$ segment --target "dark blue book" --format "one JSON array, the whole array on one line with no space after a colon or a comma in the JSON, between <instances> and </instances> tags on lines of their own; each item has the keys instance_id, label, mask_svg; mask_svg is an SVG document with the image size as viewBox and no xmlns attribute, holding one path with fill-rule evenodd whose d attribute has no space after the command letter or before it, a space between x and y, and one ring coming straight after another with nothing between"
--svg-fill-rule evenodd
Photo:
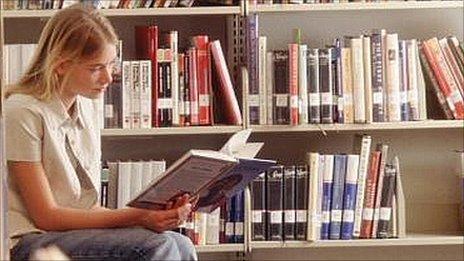
<instances>
[{"instance_id":1,"label":"dark blue book","mask_svg":"<svg viewBox=\"0 0 464 261\"><path fill-rule=\"evenodd\" d=\"M334 158L333 186L332 190L332 194L331 215L330 224L329 239L340 239L341 237L342 211L343 213L343 198L345 178L347 158L347 155L335 155Z\"/></svg>"},{"instance_id":2,"label":"dark blue book","mask_svg":"<svg viewBox=\"0 0 464 261\"><path fill-rule=\"evenodd\" d=\"M353 235L355 212L356 201L357 187L357 183L359 163L359 155L348 155L347 160L346 174L345 181L344 189L343 210L341 235L341 239L352 239Z\"/></svg>"},{"instance_id":3,"label":"dark blue book","mask_svg":"<svg viewBox=\"0 0 464 261\"><path fill-rule=\"evenodd\" d=\"M308 190L308 184L309 180L308 169L306 165L300 165L302 166L297 166L296 170L295 183L295 199L296 213L295 232L295 236L296 240L306 240L307 217L308 199L309 195Z\"/></svg>"},{"instance_id":4,"label":"dark blue book","mask_svg":"<svg viewBox=\"0 0 464 261\"><path fill-rule=\"evenodd\" d=\"M283 220L283 240L295 240L295 221L296 217L295 206L295 166L287 166L284 168L283 183L283 209L284 213Z\"/></svg>"},{"instance_id":5,"label":"dark blue book","mask_svg":"<svg viewBox=\"0 0 464 261\"><path fill-rule=\"evenodd\" d=\"M282 235L283 215L282 216L283 204L283 187L282 183L283 175L283 166L276 166L270 168L267 174L266 189L267 229L268 234L267 239L271 241L283 241Z\"/></svg>"},{"instance_id":6,"label":"dark blue book","mask_svg":"<svg viewBox=\"0 0 464 261\"><path fill-rule=\"evenodd\" d=\"M243 243L244 241L244 192L243 190L239 192L234 196L235 203L235 207L233 215L234 215L234 237L233 242L236 243Z\"/></svg>"},{"instance_id":7,"label":"dark blue book","mask_svg":"<svg viewBox=\"0 0 464 261\"><path fill-rule=\"evenodd\" d=\"M332 193L333 179L334 155L324 155L325 159L324 162L323 181L322 204L322 211L321 234L321 239L329 239L329 230L330 226L331 208Z\"/></svg>"},{"instance_id":8,"label":"dark blue book","mask_svg":"<svg viewBox=\"0 0 464 261\"><path fill-rule=\"evenodd\" d=\"M234 227L235 223L235 214L234 216L236 204L235 195L227 200L226 207L226 214L225 235L225 242L228 243L234 243L235 237L235 231Z\"/></svg>"},{"instance_id":9,"label":"dark blue book","mask_svg":"<svg viewBox=\"0 0 464 261\"><path fill-rule=\"evenodd\" d=\"M252 241L262 241L266 240L265 227L265 215L266 211L265 204L265 172L253 180L251 184L251 208L252 214L251 222L252 230Z\"/></svg>"}]
</instances>

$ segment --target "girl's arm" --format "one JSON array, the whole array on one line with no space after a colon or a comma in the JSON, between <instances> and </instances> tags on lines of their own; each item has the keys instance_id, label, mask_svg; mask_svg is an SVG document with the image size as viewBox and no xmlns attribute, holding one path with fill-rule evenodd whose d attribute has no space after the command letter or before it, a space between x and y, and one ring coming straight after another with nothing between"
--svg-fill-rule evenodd
<instances>
[{"instance_id":1,"label":"girl's arm","mask_svg":"<svg viewBox=\"0 0 464 261\"><path fill-rule=\"evenodd\" d=\"M177 208L173 208L168 210L156 211L129 208L112 210L104 208L78 209L60 206L55 201L41 162L25 162L9 161L8 164L9 175L12 175L21 195L26 208L35 225L40 229L45 230L52 230L59 231L64 230L94 228L109 228L135 226L140 225L158 232L176 227L181 223L190 211L191 206L184 201L176 204Z\"/></svg>"}]
</instances>

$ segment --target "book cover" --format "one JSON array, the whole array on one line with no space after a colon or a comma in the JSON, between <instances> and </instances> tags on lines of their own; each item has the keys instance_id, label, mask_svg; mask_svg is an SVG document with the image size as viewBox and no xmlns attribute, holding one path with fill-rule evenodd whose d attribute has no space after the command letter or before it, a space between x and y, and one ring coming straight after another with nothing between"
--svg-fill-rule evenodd
<instances>
[{"instance_id":1,"label":"book cover","mask_svg":"<svg viewBox=\"0 0 464 261\"><path fill-rule=\"evenodd\" d=\"M344 121L346 123L354 123L354 119L353 88L352 76L351 63L352 63L351 58L351 49L344 46L341 50L341 59L342 73L341 71L342 79L343 97L344 101L343 105Z\"/></svg>"},{"instance_id":2,"label":"book cover","mask_svg":"<svg viewBox=\"0 0 464 261\"><path fill-rule=\"evenodd\" d=\"M419 85L419 81L418 77L424 77L418 74L418 66L420 66L416 57L418 51L417 46L417 41L414 39L406 41L407 64L408 78L408 91L407 95L408 105L408 111L409 119L413 121L420 120L420 106Z\"/></svg>"},{"instance_id":3,"label":"book cover","mask_svg":"<svg viewBox=\"0 0 464 261\"><path fill-rule=\"evenodd\" d=\"M354 123L365 123L366 121L365 93L364 67L363 50L363 41L361 36L356 38L347 38L347 41L351 49L351 55L353 79L353 92L354 114Z\"/></svg>"},{"instance_id":4,"label":"book cover","mask_svg":"<svg viewBox=\"0 0 464 261\"><path fill-rule=\"evenodd\" d=\"M381 154L381 151L375 151L371 153L371 157L369 169L366 178L365 190L363 208L361 225L360 230L360 238L371 238L372 229L373 225L374 213L376 194L377 188L378 172Z\"/></svg>"},{"instance_id":5,"label":"book cover","mask_svg":"<svg viewBox=\"0 0 464 261\"><path fill-rule=\"evenodd\" d=\"M396 122L401 120L400 97L400 88L399 51L399 45L398 34L386 34L386 82L387 104L387 118L389 122Z\"/></svg>"},{"instance_id":6,"label":"book cover","mask_svg":"<svg viewBox=\"0 0 464 261\"><path fill-rule=\"evenodd\" d=\"M320 97L321 105L320 103L321 117L321 123L333 123L333 96L332 89L333 91L332 66L331 60L332 54L332 48L319 49L319 70L320 92Z\"/></svg>"},{"instance_id":7,"label":"book cover","mask_svg":"<svg viewBox=\"0 0 464 261\"><path fill-rule=\"evenodd\" d=\"M288 47L289 58L288 67L288 86L290 105L290 116L289 114L290 121L290 125L299 125L298 100L299 93L298 78L298 56L299 58L298 51L298 44L289 44Z\"/></svg>"},{"instance_id":8,"label":"book cover","mask_svg":"<svg viewBox=\"0 0 464 261\"><path fill-rule=\"evenodd\" d=\"M380 212L378 224L377 234L377 238L389 238L389 227L392 215L392 204L393 196L395 191L396 171L393 165L387 163L385 167L385 172L383 184L381 201L380 208Z\"/></svg>"},{"instance_id":9,"label":"book cover","mask_svg":"<svg viewBox=\"0 0 464 261\"><path fill-rule=\"evenodd\" d=\"M197 50L197 65L198 93L199 111L198 115L199 125L211 125L212 123L212 91L210 71L211 71L210 54L210 49L209 40L207 35L199 35L192 38L192 42Z\"/></svg>"},{"instance_id":10,"label":"book cover","mask_svg":"<svg viewBox=\"0 0 464 261\"><path fill-rule=\"evenodd\" d=\"M334 161L334 155L324 155L325 159L324 161L323 180L322 204L322 214L321 235L321 239L329 239L330 221L331 214L332 196L333 179Z\"/></svg>"},{"instance_id":11,"label":"book cover","mask_svg":"<svg viewBox=\"0 0 464 261\"><path fill-rule=\"evenodd\" d=\"M373 220L372 235L371 233L372 238L376 238L377 232L378 222L380 214L380 205L382 200L381 198L383 194L382 195L384 177L385 171L385 167L387 163L388 157L388 152L389 146L386 144L379 143L381 144L377 144L377 146L376 150L381 152L378 172L377 187L374 211Z\"/></svg>"},{"instance_id":12,"label":"book cover","mask_svg":"<svg viewBox=\"0 0 464 261\"><path fill-rule=\"evenodd\" d=\"M408 69L408 61L407 63L408 56L406 44L406 40L399 40L399 66L400 74L399 72L400 82L400 105L401 121L409 121L409 111L410 105L408 101L409 80Z\"/></svg>"},{"instance_id":13,"label":"book cover","mask_svg":"<svg viewBox=\"0 0 464 261\"><path fill-rule=\"evenodd\" d=\"M373 122L382 122L385 120L384 105L383 103L384 99L383 95L384 91L384 78L385 70L383 60L383 50L385 47L382 41L382 35L379 33L372 33L371 36L371 44L372 82L372 95L373 117Z\"/></svg>"},{"instance_id":14,"label":"book cover","mask_svg":"<svg viewBox=\"0 0 464 261\"><path fill-rule=\"evenodd\" d=\"M365 115L366 123L373 123L373 112L372 89L372 66L371 57L372 59L371 52L371 40L370 36L365 35L362 36L363 60L363 69L364 77L363 75L364 83L364 91L365 111Z\"/></svg>"},{"instance_id":15,"label":"book cover","mask_svg":"<svg viewBox=\"0 0 464 261\"><path fill-rule=\"evenodd\" d=\"M359 155L350 154L347 157L346 175L345 179L343 201L343 211L341 233L341 239L347 240L353 238L353 232L355 216L356 195L357 191L357 184L359 164Z\"/></svg>"},{"instance_id":16,"label":"book cover","mask_svg":"<svg viewBox=\"0 0 464 261\"><path fill-rule=\"evenodd\" d=\"M347 155L334 155L333 180L331 208L329 235L329 239L341 239L342 212L343 214L343 200L346 171L347 161Z\"/></svg>"},{"instance_id":17,"label":"book cover","mask_svg":"<svg viewBox=\"0 0 464 261\"><path fill-rule=\"evenodd\" d=\"M289 55L288 50L275 50L273 59L274 63L274 87L273 112L274 110L273 117L274 115L273 123L280 125L288 125L290 122L290 116L289 85L288 87L289 77Z\"/></svg>"}]
</instances>

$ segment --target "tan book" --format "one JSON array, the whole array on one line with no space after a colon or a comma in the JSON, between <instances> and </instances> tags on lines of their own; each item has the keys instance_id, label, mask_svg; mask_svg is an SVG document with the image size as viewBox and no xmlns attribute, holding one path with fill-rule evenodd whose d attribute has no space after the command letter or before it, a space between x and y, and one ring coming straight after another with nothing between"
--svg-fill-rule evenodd
<instances>
[{"instance_id":1,"label":"tan book","mask_svg":"<svg viewBox=\"0 0 464 261\"><path fill-rule=\"evenodd\" d=\"M372 68L371 57L371 40L369 36L363 36L363 55L364 77L364 88L365 110L365 119L366 123L373 123L373 111L372 88L372 71L371 66Z\"/></svg>"},{"instance_id":2,"label":"tan book","mask_svg":"<svg viewBox=\"0 0 464 261\"><path fill-rule=\"evenodd\" d=\"M388 110L387 117L387 121L392 122L397 122L401 120L400 99L400 88L399 65L399 47L398 34L387 34L386 37L386 84L387 104Z\"/></svg>"},{"instance_id":3,"label":"tan book","mask_svg":"<svg viewBox=\"0 0 464 261\"><path fill-rule=\"evenodd\" d=\"M342 71L342 84L343 88L344 106L344 117L345 123L354 123L354 116L353 93L353 85L351 61L351 48L341 48Z\"/></svg>"},{"instance_id":4,"label":"tan book","mask_svg":"<svg viewBox=\"0 0 464 261\"><path fill-rule=\"evenodd\" d=\"M354 123L366 123L365 99L364 76L363 51L363 41L361 37L357 38L352 38L350 42L352 55L351 54L352 61L353 87L353 92L354 114Z\"/></svg>"}]
</instances>

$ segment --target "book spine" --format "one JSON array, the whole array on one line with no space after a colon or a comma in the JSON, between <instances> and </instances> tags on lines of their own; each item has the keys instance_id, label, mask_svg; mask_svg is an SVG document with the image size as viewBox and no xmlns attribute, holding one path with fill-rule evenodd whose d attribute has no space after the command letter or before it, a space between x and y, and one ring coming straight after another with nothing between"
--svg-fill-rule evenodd
<instances>
[{"instance_id":1,"label":"book spine","mask_svg":"<svg viewBox=\"0 0 464 261\"><path fill-rule=\"evenodd\" d=\"M258 84L259 80L258 69L259 65L258 54L258 44L259 40L258 25L258 14L254 14L247 17L247 34L248 60L247 58L249 77L248 104L249 118L250 124L259 124L260 120L260 114L259 110L260 106L259 101L259 88Z\"/></svg>"},{"instance_id":2,"label":"book spine","mask_svg":"<svg viewBox=\"0 0 464 261\"><path fill-rule=\"evenodd\" d=\"M259 119L259 124L264 125L268 124L267 121L267 108L268 110L267 101L267 87L268 89L267 83L268 79L267 72L268 72L267 67L267 37L263 36L259 36L259 50L258 54L259 60L259 80L259 109L260 114Z\"/></svg>"},{"instance_id":3,"label":"book spine","mask_svg":"<svg viewBox=\"0 0 464 261\"><path fill-rule=\"evenodd\" d=\"M427 105L427 98L426 91L427 93L426 87L425 78L421 64L419 52L419 46L420 44L418 43L415 49L414 58L417 70L417 84L418 106L418 114L419 120L428 120Z\"/></svg>"},{"instance_id":4,"label":"book spine","mask_svg":"<svg viewBox=\"0 0 464 261\"><path fill-rule=\"evenodd\" d=\"M324 162L323 181L322 204L322 214L321 235L321 239L329 239L330 222L331 214L331 210L333 179L334 155L324 155L325 159Z\"/></svg>"},{"instance_id":5,"label":"book spine","mask_svg":"<svg viewBox=\"0 0 464 261\"><path fill-rule=\"evenodd\" d=\"M189 96L190 104L190 122L192 126L197 126L199 123L199 105L198 98L199 100L198 85L198 78L197 71L198 73L197 54L197 48L190 48L189 51L189 86L190 98Z\"/></svg>"},{"instance_id":6,"label":"book spine","mask_svg":"<svg viewBox=\"0 0 464 261\"><path fill-rule=\"evenodd\" d=\"M262 241L266 240L265 233L265 176L265 172L258 177L254 179L251 185L252 203L252 241Z\"/></svg>"},{"instance_id":7,"label":"book spine","mask_svg":"<svg viewBox=\"0 0 464 261\"><path fill-rule=\"evenodd\" d=\"M364 83L364 89L365 111L365 115L366 123L373 123L373 112L372 89L372 67L371 56L372 58L371 51L371 40L370 36L362 36L363 46L363 69L364 77L363 75Z\"/></svg>"},{"instance_id":8,"label":"book spine","mask_svg":"<svg viewBox=\"0 0 464 261\"><path fill-rule=\"evenodd\" d=\"M354 119L355 123L366 123L365 96L364 76L363 53L363 42L362 37L350 39L350 43L352 63L353 83L353 91L354 113Z\"/></svg>"},{"instance_id":9,"label":"book spine","mask_svg":"<svg viewBox=\"0 0 464 261\"><path fill-rule=\"evenodd\" d=\"M151 61L147 60L143 61L140 61L140 81L141 85L140 92L140 97L141 119L141 125L140 123L141 128L151 128L151 121L152 123L151 115L151 79Z\"/></svg>"},{"instance_id":10,"label":"book spine","mask_svg":"<svg viewBox=\"0 0 464 261\"><path fill-rule=\"evenodd\" d=\"M387 117L388 121L392 122L396 122L401 120L400 100L400 93L399 56L399 47L398 34L386 34L386 51L387 55L386 68L386 76L387 102L388 112Z\"/></svg>"},{"instance_id":11,"label":"book spine","mask_svg":"<svg viewBox=\"0 0 464 261\"><path fill-rule=\"evenodd\" d=\"M331 64L332 49L329 48L325 49L320 49L319 54L319 71L321 106L320 104L321 112L321 123L333 123L333 117L332 112L333 100L332 87L333 83L332 76L332 62Z\"/></svg>"},{"instance_id":12,"label":"book spine","mask_svg":"<svg viewBox=\"0 0 464 261\"><path fill-rule=\"evenodd\" d=\"M409 119L415 121L420 120L419 113L419 103L418 80L418 72L417 65L418 67L418 62L416 58L417 51L417 40L414 39L406 41L407 55L408 80L408 91L407 96L409 108L408 109Z\"/></svg>"},{"instance_id":13,"label":"book spine","mask_svg":"<svg viewBox=\"0 0 464 261\"><path fill-rule=\"evenodd\" d=\"M308 50L307 45L299 45L298 52L298 100L299 124L309 124L308 89L308 81L307 62L307 58L306 60Z\"/></svg>"},{"instance_id":14,"label":"book spine","mask_svg":"<svg viewBox=\"0 0 464 261\"><path fill-rule=\"evenodd\" d=\"M402 39L399 43L399 49L398 47L399 55L399 66L400 74L399 72L400 80L400 109L401 121L409 121L409 106L407 93L408 93L409 86L408 73L407 52L406 41Z\"/></svg>"},{"instance_id":15,"label":"book spine","mask_svg":"<svg viewBox=\"0 0 464 261\"><path fill-rule=\"evenodd\" d=\"M198 116L198 121L199 125L211 125L211 105L212 105L210 89L211 89L209 77L210 62L209 61L209 51L208 36L204 35L200 35L198 36L194 36L192 40L197 51L197 68L198 90L198 105L199 109Z\"/></svg>"},{"instance_id":16,"label":"book spine","mask_svg":"<svg viewBox=\"0 0 464 261\"><path fill-rule=\"evenodd\" d=\"M234 243L235 236L234 232L235 214L234 216L235 210L235 205L236 203L235 196L234 196L227 200L226 209L226 214L225 235L225 242L228 243Z\"/></svg>"},{"instance_id":17,"label":"book spine","mask_svg":"<svg viewBox=\"0 0 464 261\"><path fill-rule=\"evenodd\" d=\"M289 55L288 51L283 51L279 50L274 52L274 95L273 104L274 118L273 120L274 124L286 125L290 123L290 118L289 94L288 77L289 79L288 70Z\"/></svg>"},{"instance_id":18,"label":"book spine","mask_svg":"<svg viewBox=\"0 0 464 261\"><path fill-rule=\"evenodd\" d=\"M334 78L334 88L336 91L336 96L334 96L334 100L336 104L334 114L336 114L334 121L338 123L345 123L344 114L344 104L343 79L343 75L341 51L342 51L341 40L337 39L334 50Z\"/></svg>"},{"instance_id":19,"label":"book spine","mask_svg":"<svg viewBox=\"0 0 464 261\"><path fill-rule=\"evenodd\" d=\"M382 198L380 208L380 216L378 224L377 238L385 238L389 237L389 228L390 222L392 215L392 205L393 197L395 189L396 173L394 166L387 164L385 167L385 173L382 191Z\"/></svg>"},{"instance_id":20,"label":"book spine","mask_svg":"<svg viewBox=\"0 0 464 261\"><path fill-rule=\"evenodd\" d=\"M220 208L218 208L211 212L211 213L207 214L206 227L205 243L208 245L212 245L219 244L219 235L220 227L219 229L220 223Z\"/></svg>"},{"instance_id":21,"label":"book spine","mask_svg":"<svg viewBox=\"0 0 464 261\"><path fill-rule=\"evenodd\" d=\"M353 238L353 231L355 215L356 196L357 188L358 171L359 165L359 155L348 155L347 160L346 174L343 201L343 212L341 234L341 239L347 240Z\"/></svg>"},{"instance_id":22,"label":"book spine","mask_svg":"<svg viewBox=\"0 0 464 261\"><path fill-rule=\"evenodd\" d=\"M219 243L224 244L222 243L227 243L226 234L227 213L227 201L225 201L221 204L220 208L220 212L219 223L220 221L219 228Z\"/></svg>"},{"instance_id":23,"label":"book spine","mask_svg":"<svg viewBox=\"0 0 464 261\"><path fill-rule=\"evenodd\" d=\"M184 116L185 114L184 126L190 126L192 121L191 120L191 97L190 99L191 93L191 79L192 81L190 65L191 53L188 51L184 58L184 94L183 98L184 104Z\"/></svg>"},{"instance_id":24,"label":"book spine","mask_svg":"<svg viewBox=\"0 0 464 261\"><path fill-rule=\"evenodd\" d=\"M123 80L122 91L122 128L125 129L130 129L132 124L131 105L131 88L132 83L131 76L131 62L129 61L125 61L123 62L122 75Z\"/></svg>"},{"instance_id":25,"label":"book spine","mask_svg":"<svg viewBox=\"0 0 464 261\"><path fill-rule=\"evenodd\" d=\"M373 118L373 122L382 122L385 120L383 100L384 86L383 76L385 72L385 68L383 66L383 48L382 35L378 33L371 34L371 48L372 77L372 96Z\"/></svg>"},{"instance_id":26,"label":"book spine","mask_svg":"<svg viewBox=\"0 0 464 261\"><path fill-rule=\"evenodd\" d=\"M450 109L455 107L452 103L448 103L448 101L445 97L440 88L436 77L432 71L430 63L427 58L425 54L424 46L422 44L419 49L420 62L424 72L424 79L428 82L427 86L431 86L439 104L442 109L446 119L452 119L454 118L452 109Z\"/></svg>"},{"instance_id":27,"label":"book spine","mask_svg":"<svg viewBox=\"0 0 464 261\"><path fill-rule=\"evenodd\" d=\"M342 84L343 88L344 110L344 123L354 123L354 115L353 92L352 72L351 63L351 49L345 47L341 49L342 69Z\"/></svg>"},{"instance_id":28,"label":"book spine","mask_svg":"<svg viewBox=\"0 0 464 261\"><path fill-rule=\"evenodd\" d=\"M341 237L342 212L343 210L343 201L344 187L346 171L347 155L334 155L334 167L332 195L331 210L331 214L329 235L329 239L340 239Z\"/></svg>"},{"instance_id":29,"label":"book spine","mask_svg":"<svg viewBox=\"0 0 464 261\"><path fill-rule=\"evenodd\" d=\"M319 72L319 49L308 49L307 56L307 70L308 102L308 106L309 122L313 124L320 123L321 118L320 109L320 95Z\"/></svg>"},{"instance_id":30,"label":"book spine","mask_svg":"<svg viewBox=\"0 0 464 261\"><path fill-rule=\"evenodd\" d=\"M283 240L295 240L295 224L296 220L295 213L296 215L295 198L295 166L288 166L284 168L283 179Z\"/></svg>"},{"instance_id":31,"label":"book spine","mask_svg":"<svg viewBox=\"0 0 464 261\"><path fill-rule=\"evenodd\" d=\"M139 128L141 127L140 122L141 117L140 98L141 87L140 84L140 62L138 61L132 61L131 64L131 72L130 72L132 84L131 85L130 95L131 109L131 120L132 118L131 128Z\"/></svg>"},{"instance_id":32,"label":"book spine","mask_svg":"<svg viewBox=\"0 0 464 261\"><path fill-rule=\"evenodd\" d=\"M272 51L268 51L266 55L267 55L265 61L266 59L266 91L265 93L267 109L266 107L267 114L266 115L267 119L266 122L269 126L270 125L274 124L274 120L273 109L275 105L273 103L273 93L275 88L274 83L275 83L274 76L274 60L273 56L274 56Z\"/></svg>"},{"instance_id":33,"label":"book spine","mask_svg":"<svg viewBox=\"0 0 464 261\"><path fill-rule=\"evenodd\" d=\"M234 216L235 214L234 223L234 238L233 242L236 243L243 243L244 241L244 191L242 190L235 195L235 207Z\"/></svg>"},{"instance_id":34,"label":"book spine","mask_svg":"<svg viewBox=\"0 0 464 261\"><path fill-rule=\"evenodd\" d=\"M446 38L442 38L444 39L439 40L439 44L446 62L449 68L450 73L455 81L457 88L460 93L463 98L464 96L464 77L463 73L460 69L457 62L455 57L451 50L451 49Z\"/></svg>"},{"instance_id":35,"label":"book spine","mask_svg":"<svg viewBox=\"0 0 464 261\"><path fill-rule=\"evenodd\" d=\"M309 166L309 186L308 190L309 194L308 201L308 214L307 221L308 223L306 240L310 241L314 241L319 239L318 234L321 234L317 232L318 224L317 208L318 208L317 200L320 195L318 195L319 165L319 154L314 152L307 154L307 162Z\"/></svg>"},{"instance_id":36,"label":"book spine","mask_svg":"<svg viewBox=\"0 0 464 261\"><path fill-rule=\"evenodd\" d=\"M295 240L306 240L307 214L307 210L308 204L307 206L308 196L308 170L306 165L300 165L302 166L297 166L295 180L295 190L296 188L295 195L296 216L295 229Z\"/></svg>"},{"instance_id":37,"label":"book spine","mask_svg":"<svg viewBox=\"0 0 464 261\"><path fill-rule=\"evenodd\" d=\"M268 211L267 222L268 220L268 235L267 239L271 241L282 241L283 229L282 224L283 226L283 217L282 213L283 207L283 187L282 183L283 177L283 167L273 167L269 170L267 178L267 183L266 208Z\"/></svg>"},{"instance_id":38,"label":"book spine","mask_svg":"<svg viewBox=\"0 0 464 261\"><path fill-rule=\"evenodd\" d=\"M298 44L288 44L289 56L289 62L288 71L289 69L288 76L289 74L288 81L288 86L290 98L290 114L289 116L291 125L298 125L299 121L298 116L299 116L298 109Z\"/></svg>"},{"instance_id":39,"label":"book spine","mask_svg":"<svg viewBox=\"0 0 464 261\"><path fill-rule=\"evenodd\" d=\"M370 166L368 174L366 178L366 185L364 199L364 207L362 217L360 234L360 238L371 238L374 214L375 202L377 188L378 170L380 159L380 151L375 151L371 153L371 159Z\"/></svg>"},{"instance_id":40,"label":"book spine","mask_svg":"<svg viewBox=\"0 0 464 261\"><path fill-rule=\"evenodd\" d=\"M378 144L377 146L377 150L381 152L379 166L378 170L377 187L374 211L373 220L372 235L371 233L372 238L375 238L377 234L378 221L380 216L380 207L382 194L383 184L385 172L385 168L388 157L388 145L386 144Z\"/></svg>"},{"instance_id":41,"label":"book spine","mask_svg":"<svg viewBox=\"0 0 464 261\"><path fill-rule=\"evenodd\" d=\"M182 54L178 54L178 106L179 122L179 126L186 126L185 121L186 117L185 112L185 78L184 80L185 74L185 54L181 53Z\"/></svg>"},{"instance_id":42,"label":"book spine","mask_svg":"<svg viewBox=\"0 0 464 261\"><path fill-rule=\"evenodd\" d=\"M355 141L360 143L360 150L356 152L360 155L357 183L355 214L353 233L353 238L359 238L360 234L363 211L365 192L366 179L368 168L371 143L371 137L366 135L356 137L360 137ZM360 141L357 140L360 139Z\"/></svg>"}]
</instances>

